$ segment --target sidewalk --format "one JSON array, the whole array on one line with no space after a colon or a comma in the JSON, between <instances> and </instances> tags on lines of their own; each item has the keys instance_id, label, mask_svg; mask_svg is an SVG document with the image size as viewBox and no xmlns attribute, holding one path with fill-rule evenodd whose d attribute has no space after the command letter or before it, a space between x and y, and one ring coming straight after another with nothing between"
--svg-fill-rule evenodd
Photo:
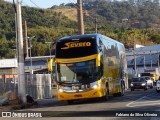
<instances>
[{"instance_id":1,"label":"sidewalk","mask_svg":"<svg viewBox=\"0 0 160 120\"><path fill-rule=\"evenodd\" d=\"M35 103L31 103L21 104L17 104L18 102L15 104L9 104L3 105L1 106L0 104L0 112L5 111L17 110L29 108L36 107L50 106L56 104L57 104L58 100L57 99L57 90L56 89L52 89L52 98L50 99L37 99L36 98ZM8 99L8 97L3 97L6 98Z\"/></svg>"},{"instance_id":2,"label":"sidewalk","mask_svg":"<svg viewBox=\"0 0 160 120\"><path fill-rule=\"evenodd\" d=\"M0 112L6 111L19 110L28 108L37 107L47 107L52 105L57 104L58 100L57 101L57 97L55 97L51 99L43 99L35 100L36 103L29 103L18 105L10 105L0 106Z\"/></svg>"}]
</instances>

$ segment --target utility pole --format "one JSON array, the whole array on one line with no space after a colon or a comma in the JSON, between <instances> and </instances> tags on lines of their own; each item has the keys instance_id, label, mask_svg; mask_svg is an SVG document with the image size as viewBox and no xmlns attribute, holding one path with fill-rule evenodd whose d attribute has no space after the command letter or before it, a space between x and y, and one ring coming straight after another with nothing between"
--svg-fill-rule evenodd
<instances>
[{"instance_id":1,"label":"utility pole","mask_svg":"<svg viewBox=\"0 0 160 120\"><path fill-rule=\"evenodd\" d=\"M95 31L97 34L97 16L96 14L95 23ZM98 10L98 5L97 3L96 10Z\"/></svg>"},{"instance_id":2,"label":"utility pole","mask_svg":"<svg viewBox=\"0 0 160 120\"><path fill-rule=\"evenodd\" d=\"M95 31L97 34L97 17L96 15L95 22Z\"/></svg>"},{"instance_id":3,"label":"utility pole","mask_svg":"<svg viewBox=\"0 0 160 120\"><path fill-rule=\"evenodd\" d=\"M145 51L143 56L144 58L144 70L145 68Z\"/></svg>"},{"instance_id":4,"label":"utility pole","mask_svg":"<svg viewBox=\"0 0 160 120\"><path fill-rule=\"evenodd\" d=\"M159 51L157 52L158 58L158 71L160 71L159 66L159 61L160 63L159 58Z\"/></svg>"},{"instance_id":5,"label":"utility pole","mask_svg":"<svg viewBox=\"0 0 160 120\"><path fill-rule=\"evenodd\" d=\"M24 53L25 56L23 57L29 57L28 52L28 41L27 37L28 39L27 34L27 23L25 19L24 21L24 51L25 55Z\"/></svg>"},{"instance_id":6,"label":"utility pole","mask_svg":"<svg viewBox=\"0 0 160 120\"><path fill-rule=\"evenodd\" d=\"M152 55L150 50L150 59L151 57L150 62L150 66L152 69Z\"/></svg>"},{"instance_id":7,"label":"utility pole","mask_svg":"<svg viewBox=\"0 0 160 120\"><path fill-rule=\"evenodd\" d=\"M18 78L19 76L18 85L18 96L21 104L22 103L26 103L26 90L25 79L24 64L24 54L23 50L24 52L23 45L23 39L22 26L22 22L21 7L21 2L20 0L16 0L17 4L16 2L17 14L17 33L18 49L17 47L18 51Z\"/></svg>"},{"instance_id":8,"label":"utility pole","mask_svg":"<svg viewBox=\"0 0 160 120\"><path fill-rule=\"evenodd\" d=\"M135 35L134 37L134 76L137 76L137 72L136 63L136 48L135 39Z\"/></svg>"},{"instance_id":9,"label":"utility pole","mask_svg":"<svg viewBox=\"0 0 160 120\"><path fill-rule=\"evenodd\" d=\"M83 15L82 4L82 0L77 0L77 10L78 16L77 14L78 20L78 34L82 34L80 35L84 34L84 28Z\"/></svg>"},{"instance_id":10,"label":"utility pole","mask_svg":"<svg viewBox=\"0 0 160 120\"><path fill-rule=\"evenodd\" d=\"M18 36L17 31L18 33L17 28L17 13L15 13L15 25L16 37L16 58L18 58L18 39L17 41Z\"/></svg>"}]
</instances>

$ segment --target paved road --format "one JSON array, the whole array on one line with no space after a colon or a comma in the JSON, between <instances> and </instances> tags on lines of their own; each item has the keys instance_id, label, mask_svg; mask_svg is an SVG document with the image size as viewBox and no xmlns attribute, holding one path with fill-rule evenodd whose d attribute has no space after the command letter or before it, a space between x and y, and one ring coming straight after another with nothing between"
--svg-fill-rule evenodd
<instances>
[{"instance_id":1,"label":"paved road","mask_svg":"<svg viewBox=\"0 0 160 120\"><path fill-rule=\"evenodd\" d=\"M49 104L46 106L42 106L38 108L30 109L27 110L44 111L82 111L130 111L141 111L146 110L151 111L160 109L160 93L156 93L156 92L155 88L151 89L146 90L148 91L141 90L137 90L133 91L127 90L124 96L120 97L112 97L112 96L106 101L102 101L98 99L90 100L77 101L72 105L68 105L66 101L60 102L56 102L56 104Z\"/></svg>"},{"instance_id":2,"label":"paved road","mask_svg":"<svg viewBox=\"0 0 160 120\"><path fill-rule=\"evenodd\" d=\"M112 97L112 96L106 101L102 101L98 99L90 100L77 101L72 105L68 105L66 101L59 102L57 101L46 104L39 106L34 107L36 108L24 109L20 111L22 112L26 111L33 112L39 112L46 111L48 112L43 112L43 117L46 116L54 116L54 118L59 117L68 117L66 118L74 119L74 117L78 117L77 120L80 117L86 117L87 120L93 119L93 118L98 120L105 119L107 115L107 119L114 119L118 117L118 119L129 119L125 116L129 115L130 119L149 119L153 120L160 119L160 118L154 116L156 116L156 115L160 116L160 93L156 93L156 92L155 88L151 89L146 90L148 91L141 90L137 90L133 91L127 90L124 96L120 97ZM131 112L132 114L137 117L131 117ZM159 111L158 113L155 111Z\"/></svg>"}]
</instances>

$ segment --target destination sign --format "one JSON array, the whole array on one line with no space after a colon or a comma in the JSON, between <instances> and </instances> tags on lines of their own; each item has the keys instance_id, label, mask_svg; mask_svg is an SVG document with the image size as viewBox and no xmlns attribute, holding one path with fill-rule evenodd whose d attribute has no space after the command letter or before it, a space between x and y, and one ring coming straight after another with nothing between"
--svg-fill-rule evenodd
<instances>
[{"instance_id":1,"label":"destination sign","mask_svg":"<svg viewBox=\"0 0 160 120\"><path fill-rule=\"evenodd\" d=\"M77 36L79 37L69 38L68 37L61 40L57 41L56 46L56 50L55 57L60 59L60 58L64 59L69 58L77 58L84 57L92 55L97 54L97 42L95 36L93 39L93 36L85 36L81 37Z\"/></svg>"},{"instance_id":2,"label":"destination sign","mask_svg":"<svg viewBox=\"0 0 160 120\"><path fill-rule=\"evenodd\" d=\"M79 47L86 47L91 46L91 42L82 42L76 41L78 42L71 42L65 43L65 47L61 48L61 49L65 50L63 49L67 49Z\"/></svg>"}]
</instances>

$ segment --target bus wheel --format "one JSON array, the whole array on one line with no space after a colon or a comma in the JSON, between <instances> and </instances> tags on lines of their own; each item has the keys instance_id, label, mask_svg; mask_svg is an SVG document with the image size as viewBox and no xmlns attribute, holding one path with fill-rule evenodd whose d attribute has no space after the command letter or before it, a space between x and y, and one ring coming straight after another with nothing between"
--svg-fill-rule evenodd
<instances>
[{"instance_id":1,"label":"bus wheel","mask_svg":"<svg viewBox=\"0 0 160 120\"><path fill-rule=\"evenodd\" d=\"M109 99L109 92L107 88L106 87L106 92L105 96L101 97L103 98L101 99L105 101Z\"/></svg>"},{"instance_id":2,"label":"bus wheel","mask_svg":"<svg viewBox=\"0 0 160 120\"><path fill-rule=\"evenodd\" d=\"M73 104L74 100L69 100L67 101L69 105Z\"/></svg>"},{"instance_id":3,"label":"bus wheel","mask_svg":"<svg viewBox=\"0 0 160 120\"><path fill-rule=\"evenodd\" d=\"M158 94L160 91L160 90L156 90Z\"/></svg>"},{"instance_id":4,"label":"bus wheel","mask_svg":"<svg viewBox=\"0 0 160 120\"><path fill-rule=\"evenodd\" d=\"M121 83L121 89L119 95L120 96L124 96L125 91L125 87L124 83Z\"/></svg>"}]
</instances>

